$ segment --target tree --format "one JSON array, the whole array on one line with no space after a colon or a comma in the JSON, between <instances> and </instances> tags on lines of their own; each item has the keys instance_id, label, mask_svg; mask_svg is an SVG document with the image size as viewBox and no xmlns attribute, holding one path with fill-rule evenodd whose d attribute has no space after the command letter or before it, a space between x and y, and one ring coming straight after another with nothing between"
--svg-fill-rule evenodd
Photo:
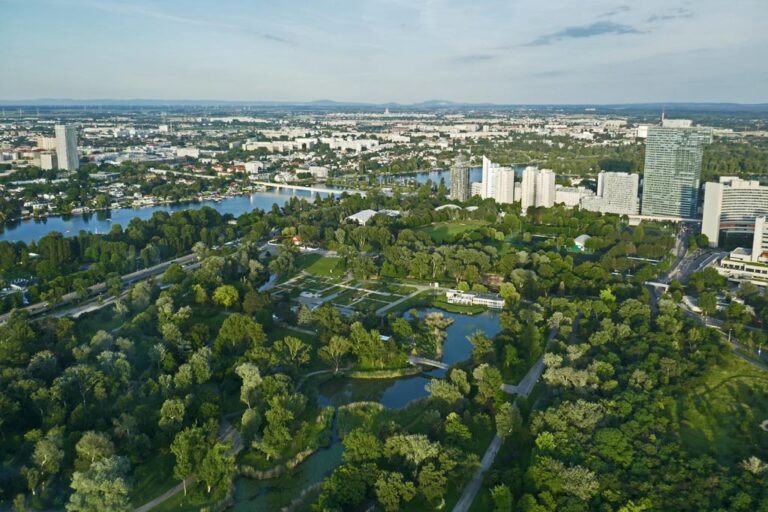
<instances>
[{"instance_id":1,"label":"tree","mask_svg":"<svg viewBox=\"0 0 768 512\"><path fill-rule=\"evenodd\" d=\"M251 363L242 363L234 370L243 381L241 386L240 397L241 401L245 403L250 410L251 408L252 393L258 388L262 381L261 375L258 367Z\"/></svg>"},{"instance_id":2,"label":"tree","mask_svg":"<svg viewBox=\"0 0 768 512\"><path fill-rule=\"evenodd\" d=\"M202 459L203 448L205 445L205 439L202 429L198 427L189 427L177 433L172 443L170 448L175 457L176 461L174 468L174 477L182 481L185 497L187 493L186 479L194 473L195 469L199 466Z\"/></svg>"},{"instance_id":3,"label":"tree","mask_svg":"<svg viewBox=\"0 0 768 512\"><path fill-rule=\"evenodd\" d=\"M177 263L173 263L166 269L162 277L162 281L166 283L173 284L177 284L182 282L186 278L186 273L182 267Z\"/></svg>"},{"instance_id":4,"label":"tree","mask_svg":"<svg viewBox=\"0 0 768 512\"><path fill-rule=\"evenodd\" d=\"M223 285L216 288L213 295L213 300L218 304L223 306L228 309L239 301L239 294L236 288L230 285Z\"/></svg>"},{"instance_id":5,"label":"tree","mask_svg":"<svg viewBox=\"0 0 768 512\"><path fill-rule=\"evenodd\" d=\"M430 394L431 398L443 401L450 405L454 404L460 401L464 398L458 387L452 383L442 379L431 379L429 383L426 385L426 389Z\"/></svg>"},{"instance_id":6,"label":"tree","mask_svg":"<svg viewBox=\"0 0 768 512\"><path fill-rule=\"evenodd\" d=\"M447 481L444 471L438 468L433 463L426 463L419 473L418 478L418 490L430 504L439 508L445 494Z\"/></svg>"},{"instance_id":7,"label":"tree","mask_svg":"<svg viewBox=\"0 0 768 512\"><path fill-rule=\"evenodd\" d=\"M401 502L408 502L416 495L416 490L413 483L404 481L403 475L398 472L382 472L375 484L375 489L378 500L386 512L395 512L401 509Z\"/></svg>"},{"instance_id":8,"label":"tree","mask_svg":"<svg viewBox=\"0 0 768 512\"><path fill-rule=\"evenodd\" d=\"M99 432L89 431L84 434L76 444L76 450L78 457L89 464L91 464L96 461L110 457L114 454L114 445L107 434Z\"/></svg>"},{"instance_id":9,"label":"tree","mask_svg":"<svg viewBox=\"0 0 768 512\"><path fill-rule=\"evenodd\" d=\"M40 472L41 476L50 478L58 473L64 458L64 452L57 443L50 439L45 438L38 441L35 446L32 459Z\"/></svg>"},{"instance_id":10,"label":"tree","mask_svg":"<svg viewBox=\"0 0 768 512\"><path fill-rule=\"evenodd\" d=\"M491 489L491 496L494 503L494 512L512 512L513 502L512 494L508 486L500 483Z\"/></svg>"},{"instance_id":11,"label":"tree","mask_svg":"<svg viewBox=\"0 0 768 512\"><path fill-rule=\"evenodd\" d=\"M229 482L236 472L235 459L230 453L232 447L230 443L224 443L218 442L209 449L200 463L197 473L198 478L205 483L208 495L210 494L213 488L217 488Z\"/></svg>"},{"instance_id":12,"label":"tree","mask_svg":"<svg viewBox=\"0 0 768 512\"><path fill-rule=\"evenodd\" d=\"M341 362L351 349L351 344L349 340L341 336L332 336L327 345L319 349L318 354L323 361L334 367L334 374L338 373Z\"/></svg>"},{"instance_id":13,"label":"tree","mask_svg":"<svg viewBox=\"0 0 768 512\"><path fill-rule=\"evenodd\" d=\"M450 412L446 418L444 426L445 435L447 439L459 445L463 445L470 441L472 437L471 431L462 421L460 416L455 412Z\"/></svg>"},{"instance_id":14,"label":"tree","mask_svg":"<svg viewBox=\"0 0 768 512\"><path fill-rule=\"evenodd\" d=\"M309 362L310 358L310 346L298 338L291 336L286 337L274 343L273 349L279 361L286 364L295 369Z\"/></svg>"},{"instance_id":15,"label":"tree","mask_svg":"<svg viewBox=\"0 0 768 512\"><path fill-rule=\"evenodd\" d=\"M467 338L473 346L472 357L473 361L478 364L486 362L492 361L494 354L494 348L493 343L482 331L478 331Z\"/></svg>"},{"instance_id":16,"label":"tree","mask_svg":"<svg viewBox=\"0 0 768 512\"><path fill-rule=\"evenodd\" d=\"M183 401L179 399L166 399L162 406L160 413L159 425L161 429L171 432L177 430L181 425L184 419L185 413L185 405Z\"/></svg>"},{"instance_id":17,"label":"tree","mask_svg":"<svg viewBox=\"0 0 768 512\"><path fill-rule=\"evenodd\" d=\"M390 457L393 455L399 455L414 466L417 471L421 463L430 458L436 457L440 452L440 444L431 442L427 436L422 434L412 434L406 435L400 434L389 437L385 443L385 454Z\"/></svg>"},{"instance_id":18,"label":"tree","mask_svg":"<svg viewBox=\"0 0 768 512\"><path fill-rule=\"evenodd\" d=\"M716 311L717 305L717 296L715 292L703 292L699 297L699 306L705 316L710 316Z\"/></svg>"},{"instance_id":19,"label":"tree","mask_svg":"<svg viewBox=\"0 0 768 512\"><path fill-rule=\"evenodd\" d=\"M382 454L382 448L381 443L376 436L362 429L358 428L353 430L346 435L343 440L344 449L343 458L345 462L355 462L370 461L378 459Z\"/></svg>"},{"instance_id":20,"label":"tree","mask_svg":"<svg viewBox=\"0 0 768 512\"><path fill-rule=\"evenodd\" d=\"M102 460L95 461L87 471L75 472L72 479L71 485L73 492L66 506L67 512L119 512L132 510L129 497L131 489L127 476L130 469L130 465L126 457L113 456Z\"/></svg>"},{"instance_id":21,"label":"tree","mask_svg":"<svg viewBox=\"0 0 768 512\"><path fill-rule=\"evenodd\" d=\"M304 326L309 325L313 322L313 316L312 312L306 304L302 304L298 312L297 321L299 324Z\"/></svg>"},{"instance_id":22,"label":"tree","mask_svg":"<svg viewBox=\"0 0 768 512\"><path fill-rule=\"evenodd\" d=\"M517 430L519 430L523 423L523 419L520 415L520 410L514 405L508 402L503 402L496 413L496 433L501 437L506 437Z\"/></svg>"},{"instance_id":23,"label":"tree","mask_svg":"<svg viewBox=\"0 0 768 512\"><path fill-rule=\"evenodd\" d=\"M483 364L473 369L473 376L477 384L478 390L476 400L480 403L486 403L491 400L498 400L501 394L501 387L503 381L499 370L487 364Z\"/></svg>"}]
</instances>

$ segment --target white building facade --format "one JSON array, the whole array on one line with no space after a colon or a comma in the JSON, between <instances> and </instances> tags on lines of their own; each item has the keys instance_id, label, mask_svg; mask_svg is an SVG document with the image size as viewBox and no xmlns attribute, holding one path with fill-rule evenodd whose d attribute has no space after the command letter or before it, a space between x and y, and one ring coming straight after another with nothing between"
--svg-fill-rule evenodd
<instances>
[{"instance_id":1,"label":"white building facade","mask_svg":"<svg viewBox=\"0 0 768 512\"><path fill-rule=\"evenodd\" d=\"M71 125L55 125L57 162L60 169L73 171L79 169L79 157L77 151L77 134L75 126Z\"/></svg>"},{"instance_id":2,"label":"white building facade","mask_svg":"<svg viewBox=\"0 0 768 512\"><path fill-rule=\"evenodd\" d=\"M721 177L719 182L707 182L704 188L705 192L703 209L702 232L708 237L710 246L716 248L719 244L720 231L731 233L749 233L756 232L756 219L761 216L768 215L768 187L760 185L759 181L752 181L742 180L736 177Z\"/></svg>"}]
</instances>

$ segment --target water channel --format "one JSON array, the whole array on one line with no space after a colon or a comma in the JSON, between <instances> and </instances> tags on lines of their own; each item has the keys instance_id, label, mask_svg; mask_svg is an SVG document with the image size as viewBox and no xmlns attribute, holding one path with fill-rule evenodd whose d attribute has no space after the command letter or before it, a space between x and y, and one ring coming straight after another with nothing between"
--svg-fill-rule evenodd
<instances>
[{"instance_id":1,"label":"water channel","mask_svg":"<svg viewBox=\"0 0 768 512\"><path fill-rule=\"evenodd\" d=\"M302 490L320 481L341 463L343 448L335 434L331 446L319 450L291 472L279 478L259 481L241 477L236 482L234 511L262 510L279 510L301 494ZM319 406L339 406L360 401L376 401L388 408L401 408L416 400L427 396L425 386L431 378L444 376L444 370L436 369L419 375L397 379L386 379L376 380L339 378L322 383L317 387L317 402ZM491 338L501 330L498 312L489 311L476 315L450 313L434 308L424 308L417 311L420 316L437 310L455 321L446 331L447 337L444 346L442 361L452 364L467 360L471 355L472 347L466 337L479 330Z\"/></svg>"}]
</instances>

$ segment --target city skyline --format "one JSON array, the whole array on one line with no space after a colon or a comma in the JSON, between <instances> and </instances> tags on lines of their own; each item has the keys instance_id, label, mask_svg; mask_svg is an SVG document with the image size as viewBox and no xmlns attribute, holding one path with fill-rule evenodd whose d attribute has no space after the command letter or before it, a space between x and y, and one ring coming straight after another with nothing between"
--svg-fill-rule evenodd
<instances>
[{"instance_id":1,"label":"city skyline","mask_svg":"<svg viewBox=\"0 0 768 512\"><path fill-rule=\"evenodd\" d=\"M299 4L287 2L259 6L236 0L212 6L203 2L75 0L0 0L0 42L8 51L0 55L0 66L14 70L14 79L0 83L0 100L18 100L42 98L100 99L158 98L172 100L311 101L326 98L342 102L411 103L433 98L464 103L545 104L680 102L722 102L759 103L767 101L762 85L768 78L768 66L761 64L768 42L760 22L768 12L768 4L755 0L744 0L726 5L719 2L648 2L639 6L604 0L582 5L487 2L469 5L451 0L378 1ZM30 26L45 37L25 38Z\"/></svg>"}]
</instances>

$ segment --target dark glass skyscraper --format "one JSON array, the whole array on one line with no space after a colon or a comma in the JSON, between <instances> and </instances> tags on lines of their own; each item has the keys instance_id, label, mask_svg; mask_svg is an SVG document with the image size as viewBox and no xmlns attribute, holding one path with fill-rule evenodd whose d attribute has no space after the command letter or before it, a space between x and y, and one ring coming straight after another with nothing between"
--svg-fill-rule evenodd
<instances>
[{"instance_id":1,"label":"dark glass skyscraper","mask_svg":"<svg viewBox=\"0 0 768 512\"><path fill-rule=\"evenodd\" d=\"M673 127L664 126L649 128L646 148L642 202L642 215L652 215L690 218L696 216L704 145L712 142L711 129L695 127Z\"/></svg>"}]
</instances>

